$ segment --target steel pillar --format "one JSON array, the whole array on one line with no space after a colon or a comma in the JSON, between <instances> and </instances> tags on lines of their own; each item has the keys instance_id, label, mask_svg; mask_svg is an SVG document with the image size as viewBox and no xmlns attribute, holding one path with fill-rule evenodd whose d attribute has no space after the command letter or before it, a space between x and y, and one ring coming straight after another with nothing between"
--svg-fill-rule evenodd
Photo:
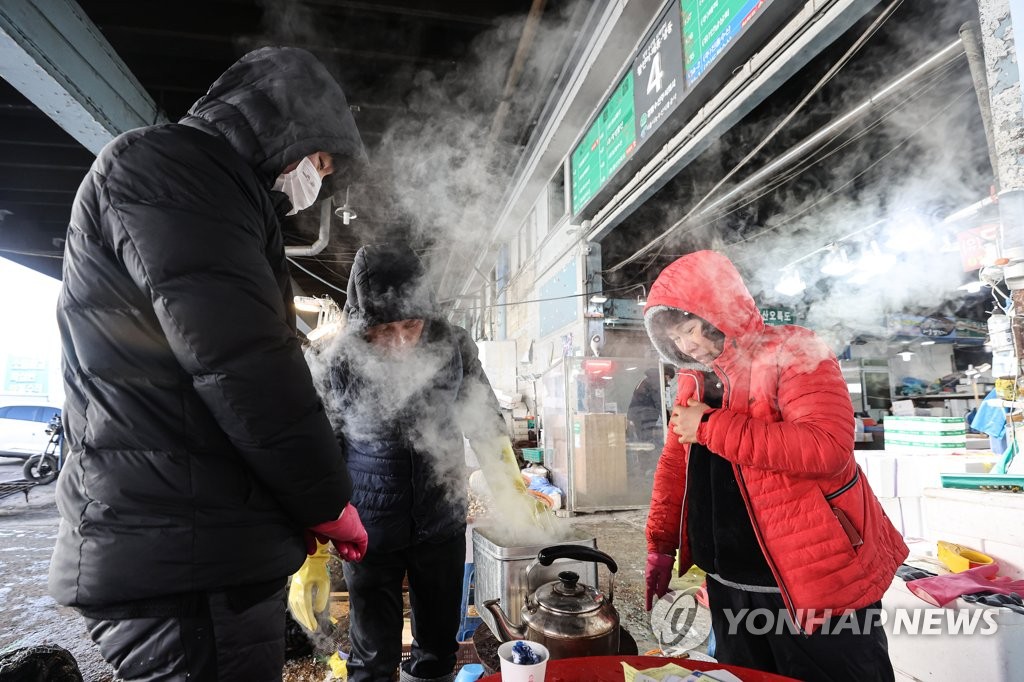
<instances>
[{"instance_id":1,"label":"steel pillar","mask_svg":"<svg viewBox=\"0 0 1024 682\"><path fill-rule=\"evenodd\" d=\"M73 0L3 0L0 4L0 75L84 146L95 154L112 138L127 130L164 121L165 117L100 32Z\"/></svg>"}]
</instances>

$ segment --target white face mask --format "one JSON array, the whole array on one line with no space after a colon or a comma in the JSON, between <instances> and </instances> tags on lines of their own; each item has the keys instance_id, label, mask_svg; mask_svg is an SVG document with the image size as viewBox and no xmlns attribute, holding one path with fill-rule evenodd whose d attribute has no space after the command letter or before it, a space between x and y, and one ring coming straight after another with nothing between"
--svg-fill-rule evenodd
<instances>
[{"instance_id":1,"label":"white face mask","mask_svg":"<svg viewBox=\"0 0 1024 682\"><path fill-rule=\"evenodd\" d=\"M285 193L291 201L292 208L286 215L293 215L299 211L307 208L313 204L321 188L322 179L314 164L308 157L304 157L295 169L278 177L273 187L274 190Z\"/></svg>"}]
</instances>

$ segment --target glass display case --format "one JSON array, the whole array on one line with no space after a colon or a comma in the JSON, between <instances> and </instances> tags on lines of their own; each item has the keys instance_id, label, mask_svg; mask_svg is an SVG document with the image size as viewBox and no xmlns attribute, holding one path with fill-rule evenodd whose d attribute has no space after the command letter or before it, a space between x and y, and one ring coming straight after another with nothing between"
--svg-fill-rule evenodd
<instances>
[{"instance_id":1,"label":"glass display case","mask_svg":"<svg viewBox=\"0 0 1024 682\"><path fill-rule=\"evenodd\" d=\"M566 357L543 374L541 382L541 410L545 467L549 470L553 484L563 490L566 510L573 512L641 508L649 505L655 467L665 441L667 418L666 409L671 402L664 369L659 361L651 358L597 357Z\"/></svg>"},{"instance_id":2,"label":"glass display case","mask_svg":"<svg viewBox=\"0 0 1024 682\"><path fill-rule=\"evenodd\" d=\"M848 387L855 412L881 421L888 413L892 403L890 395L891 391L891 376L886 359L858 359L840 361L842 371Z\"/></svg>"}]
</instances>

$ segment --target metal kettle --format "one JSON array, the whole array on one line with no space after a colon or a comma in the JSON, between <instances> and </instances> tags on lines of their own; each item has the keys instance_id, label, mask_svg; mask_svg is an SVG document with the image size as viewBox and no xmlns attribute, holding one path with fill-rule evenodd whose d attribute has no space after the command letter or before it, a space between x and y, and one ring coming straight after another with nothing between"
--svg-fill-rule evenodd
<instances>
[{"instance_id":1,"label":"metal kettle","mask_svg":"<svg viewBox=\"0 0 1024 682\"><path fill-rule=\"evenodd\" d=\"M619 647L619 617L613 605L614 587L614 575L617 571L617 564L609 555L596 549L578 545L557 545L540 550L535 561L526 569L526 585L530 584L530 574L537 565L550 566L555 559L562 558L606 564L610 573L607 598L595 588L579 583L579 575L571 570L558 573L558 580L544 584L526 597L521 613L523 625L514 626L500 608L498 599L486 601L483 605L494 615L499 631L495 634L501 642L517 639L525 639L543 644L549 649L551 659L600 655L617 655Z\"/></svg>"}]
</instances>

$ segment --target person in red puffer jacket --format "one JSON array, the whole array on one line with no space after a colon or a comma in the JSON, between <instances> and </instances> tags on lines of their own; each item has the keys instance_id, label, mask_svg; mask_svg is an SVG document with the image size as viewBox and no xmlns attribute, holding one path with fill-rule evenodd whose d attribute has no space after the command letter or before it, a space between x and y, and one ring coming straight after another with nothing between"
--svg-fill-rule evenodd
<instances>
[{"instance_id":1,"label":"person in red puffer jacket","mask_svg":"<svg viewBox=\"0 0 1024 682\"><path fill-rule=\"evenodd\" d=\"M798 326L766 326L738 271L725 256L708 250L683 256L665 269L653 284L644 313L648 334L660 354L677 368L678 391L667 441L657 467L647 527L647 608L667 591L677 549L681 571L695 564L707 573L717 660L808 680L892 680L894 676L880 619L880 599L909 550L885 514L853 457L855 423L851 400L836 357L812 331ZM765 635L765 613L770 614L771 628Z\"/></svg>"}]
</instances>

